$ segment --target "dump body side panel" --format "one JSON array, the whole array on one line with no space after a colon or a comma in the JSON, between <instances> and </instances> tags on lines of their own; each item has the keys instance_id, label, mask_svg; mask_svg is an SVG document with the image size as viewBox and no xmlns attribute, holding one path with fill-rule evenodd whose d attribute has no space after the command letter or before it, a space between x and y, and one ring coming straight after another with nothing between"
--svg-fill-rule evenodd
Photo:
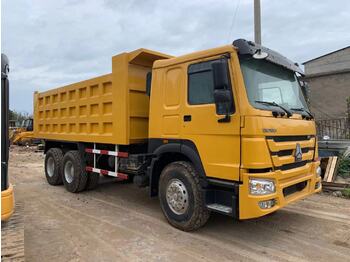
<instances>
[{"instance_id":1,"label":"dump body side panel","mask_svg":"<svg viewBox=\"0 0 350 262\"><path fill-rule=\"evenodd\" d=\"M41 93L35 93L34 102L34 133L36 137L46 139L106 143L117 143L125 140L122 133L117 132L117 127L121 124L120 118L113 117L113 112L117 112L117 89L113 86L111 73L108 75L102 76L45 92Z\"/></svg>"},{"instance_id":2,"label":"dump body side panel","mask_svg":"<svg viewBox=\"0 0 350 262\"><path fill-rule=\"evenodd\" d=\"M112 57L112 73L84 81L40 93L36 92L34 96L34 134L35 138L65 141L88 142L125 145L142 142L148 138L149 98L146 94L146 74L152 70L153 61L170 57L150 50L140 49L129 53L123 53Z\"/></svg>"}]
</instances>

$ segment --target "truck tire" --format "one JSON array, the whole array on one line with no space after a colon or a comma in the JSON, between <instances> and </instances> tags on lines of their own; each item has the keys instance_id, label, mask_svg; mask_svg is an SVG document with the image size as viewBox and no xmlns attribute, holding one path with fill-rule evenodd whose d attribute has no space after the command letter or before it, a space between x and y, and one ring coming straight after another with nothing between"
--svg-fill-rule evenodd
<instances>
[{"instance_id":1,"label":"truck tire","mask_svg":"<svg viewBox=\"0 0 350 262\"><path fill-rule=\"evenodd\" d=\"M98 186L99 180L100 175L98 173L92 172L86 172L87 176L88 176L86 185L85 189L88 190L92 190L96 188Z\"/></svg>"},{"instance_id":2,"label":"truck tire","mask_svg":"<svg viewBox=\"0 0 350 262\"><path fill-rule=\"evenodd\" d=\"M205 196L200 184L199 175L191 163L183 161L179 161L167 165L163 170L160 177L159 186L159 197L162 210L169 223L175 227L184 231L192 231L198 229L206 223L210 215L210 211L206 208L205 201Z\"/></svg>"},{"instance_id":3,"label":"truck tire","mask_svg":"<svg viewBox=\"0 0 350 262\"><path fill-rule=\"evenodd\" d=\"M47 181L50 185L60 185L64 182L62 182L61 168L63 161L63 153L61 149L57 148L51 148L46 152L45 161L45 174Z\"/></svg>"},{"instance_id":4,"label":"truck tire","mask_svg":"<svg viewBox=\"0 0 350 262\"><path fill-rule=\"evenodd\" d=\"M61 172L64 185L68 192L77 193L85 189L88 177L85 170L85 165L84 165L80 155L79 151L69 151L64 155L63 159L63 163L61 168Z\"/></svg>"}]
</instances>

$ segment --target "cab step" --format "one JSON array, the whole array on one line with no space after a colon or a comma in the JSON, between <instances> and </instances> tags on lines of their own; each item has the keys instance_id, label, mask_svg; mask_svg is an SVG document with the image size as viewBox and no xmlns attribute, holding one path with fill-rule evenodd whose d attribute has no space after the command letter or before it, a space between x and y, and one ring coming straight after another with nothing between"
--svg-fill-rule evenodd
<instances>
[{"instance_id":1,"label":"cab step","mask_svg":"<svg viewBox=\"0 0 350 262\"><path fill-rule=\"evenodd\" d=\"M215 203L211 203L213 204L208 204L207 207L209 210L221 213L226 214L232 215L232 208L228 206L223 205Z\"/></svg>"}]
</instances>

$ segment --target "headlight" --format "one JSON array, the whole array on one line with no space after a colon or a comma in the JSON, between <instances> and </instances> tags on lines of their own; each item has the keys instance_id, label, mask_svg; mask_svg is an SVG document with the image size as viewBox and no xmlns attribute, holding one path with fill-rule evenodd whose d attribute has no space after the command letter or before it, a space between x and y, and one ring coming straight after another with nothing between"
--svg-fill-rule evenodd
<instances>
[{"instance_id":1,"label":"headlight","mask_svg":"<svg viewBox=\"0 0 350 262\"><path fill-rule=\"evenodd\" d=\"M322 173L322 170L320 166L318 166L316 170L316 177L320 177Z\"/></svg>"},{"instance_id":2,"label":"headlight","mask_svg":"<svg viewBox=\"0 0 350 262\"><path fill-rule=\"evenodd\" d=\"M265 195L273 193L275 193L275 185L274 181L270 180L258 179L250 179L249 182L249 186L250 194L255 195Z\"/></svg>"}]
</instances>

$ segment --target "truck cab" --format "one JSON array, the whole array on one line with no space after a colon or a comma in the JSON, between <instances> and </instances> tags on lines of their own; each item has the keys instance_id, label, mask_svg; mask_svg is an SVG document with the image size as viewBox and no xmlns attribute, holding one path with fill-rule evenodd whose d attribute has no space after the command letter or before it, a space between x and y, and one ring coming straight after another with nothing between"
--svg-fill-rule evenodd
<instances>
[{"instance_id":1,"label":"truck cab","mask_svg":"<svg viewBox=\"0 0 350 262\"><path fill-rule=\"evenodd\" d=\"M20 127L22 132L34 131L33 130L33 120L32 118L28 118L28 119L23 120Z\"/></svg>"},{"instance_id":2,"label":"truck cab","mask_svg":"<svg viewBox=\"0 0 350 262\"><path fill-rule=\"evenodd\" d=\"M278 53L249 41L239 39L229 45L174 58L156 61L153 68L151 90L150 94L149 141L150 152L167 152L173 156L167 159L187 158L193 163L201 175L208 209L231 215L239 219L255 218L275 211L291 202L321 190L319 171L319 162L317 153L315 124L305 101L298 79L298 74L303 74L299 67ZM157 186L153 185L154 194L159 194Z\"/></svg>"}]
</instances>

